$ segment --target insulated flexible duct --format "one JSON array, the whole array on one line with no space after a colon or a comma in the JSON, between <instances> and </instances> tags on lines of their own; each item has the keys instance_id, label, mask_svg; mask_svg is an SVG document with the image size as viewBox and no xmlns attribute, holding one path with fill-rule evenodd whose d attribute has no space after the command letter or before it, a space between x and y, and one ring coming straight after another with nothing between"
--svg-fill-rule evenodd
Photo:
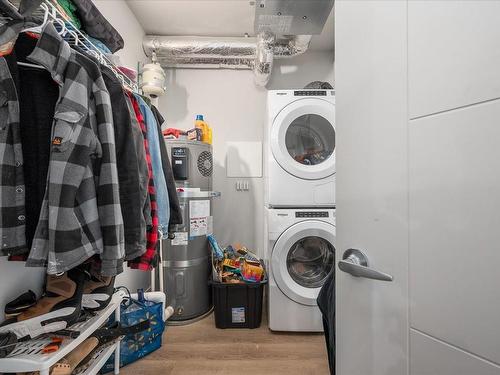
<instances>
[{"instance_id":1,"label":"insulated flexible duct","mask_svg":"<svg viewBox=\"0 0 500 375\"><path fill-rule=\"evenodd\" d=\"M297 56L302 54L306 52L309 47L310 42L312 37L311 35L297 35L284 42L274 44L273 51L275 58L289 58Z\"/></svg>"},{"instance_id":2,"label":"insulated flexible duct","mask_svg":"<svg viewBox=\"0 0 500 375\"><path fill-rule=\"evenodd\" d=\"M267 84L270 78L272 71L274 55L273 53L274 35L269 33L261 33L258 38L256 45L255 58L255 63L253 68L254 76L254 80L257 85L263 87Z\"/></svg>"},{"instance_id":3,"label":"insulated flexible duct","mask_svg":"<svg viewBox=\"0 0 500 375\"><path fill-rule=\"evenodd\" d=\"M252 69L255 75L255 83L260 86L265 86L269 80L272 70L274 58L289 58L302 54L307 51L311 39L309 35L292 36L288 39L276 41L274 34L264 32L255 37L238 38L234 37L212 37L146 36L143 43L146 55L151 56L155 50L158 60L164 67L184 68L214 68L237 69Z\"/></svg>"},{"instance_id":4,"label":"insulated flexible duct","mask_svg":"<svg viewBox=\"0 0 500 375\"><path fill-rule=\"evenodd\" d=\"M188 37L168 37L146 36L144 43L145 52L149 56L155 51L159 61L163 65L169 67L191 67L194 65L203 65L203 67L243 69L249 69L253 67L253 61L255 60L256 38L236 38Z\"/></svg>"}]
</instances>

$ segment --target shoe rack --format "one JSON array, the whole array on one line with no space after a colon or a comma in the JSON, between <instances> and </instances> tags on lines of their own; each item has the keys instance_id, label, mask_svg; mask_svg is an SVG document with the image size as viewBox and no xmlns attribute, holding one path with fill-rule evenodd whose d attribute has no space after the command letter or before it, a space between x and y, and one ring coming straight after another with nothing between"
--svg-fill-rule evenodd
<instances>
[{"instance_id":1,"label":"shoe rack","mask_svg":"<svg viewBox=\"0 0 500 375\"><path fill-rule=\"evenodd\" d=\"M76 339L65 338L58 350L49 354L42 353L42 349L51 342L51 337L55 336L50 334L41 336L35 339L23 342L19 342L11 353L6 357L0 359L0 373L9 373L30 372L39 371L41 375L49 375L51 367L76 348L95 331L108 321L110 316L114 314L116 321L120 321L120 306L125 294L123 291L116 291L112 297L111 301L107 307L88 320L73 325L67 329L81 332ZM120 341L118 340L102 348L93 355L92 359L78 375L96 375L113 353L115 353L115 365L114 374L119 374Z\"/></svg>"}]
</instances>

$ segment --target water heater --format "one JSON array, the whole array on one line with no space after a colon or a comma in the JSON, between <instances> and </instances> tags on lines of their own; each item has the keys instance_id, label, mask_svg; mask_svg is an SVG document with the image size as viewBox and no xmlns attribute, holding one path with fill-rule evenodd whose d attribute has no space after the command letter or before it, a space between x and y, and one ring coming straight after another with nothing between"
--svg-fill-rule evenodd
<instances>
[{"instance_id":1,"label":"water heater","mask_svg":"<svg viewBox=\"0 0 500 375\"><path fill-rule=\"evenodd\" d=\"M167 139L165 141L167 148L170 157L175 180L178 187L184 187L199 188L203 191L208 191L212 190L213 160L212 145L196 141L182 140L173 140Z\"/></svg>"}]
</instances>

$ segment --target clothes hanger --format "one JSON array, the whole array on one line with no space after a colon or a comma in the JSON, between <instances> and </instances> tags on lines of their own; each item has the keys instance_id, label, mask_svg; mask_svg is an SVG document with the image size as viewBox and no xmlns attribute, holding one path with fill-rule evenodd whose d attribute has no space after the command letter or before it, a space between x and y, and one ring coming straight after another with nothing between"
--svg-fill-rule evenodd
<instances>
[{"instance_id":1,"label":"clothes hanger","mask_svg":"<svg viewBox=\"0 0 500 375\"><path fill-rule=\"evenodd\" d=\"M78 35L75 31L71 30L68 29L68 33L72 36L73 36L74 40L74 43L75 47L78 47L80 42L79 40L79 36Z\"/></svg>"},{"instance_id":2,"label":"clothes hanger","mask_svg":"<svg viewBox=\"0 0 500 375\"><path fill-rule=\"evenodd\" d=\"M40 34L45 26L48 22L49 16L49 10L48 6L44 3L43 2L40 6L44 11L44 16L42 24L38 26L28 28L21 31L22 32L28 32ZM44 70L46 69L42 66L25 62L17 61L17 65L26 67L39 69Z\"/></svg>"},{"instance_id":3,"label":"clothes hanger","mask_svg":"<svg viewBox=\"0 0 500 375\"><path fill-rule=\"evenodd\" d=\"M45 67L39 65L23 62L18 61L17 64L17 65L25 67L34 68L41 70L46 70Z\"/></svg>"},{"instance_id":4,"label":"clothes hanger","mask_svg":"<svg viewBox=\"0 0 500 375\"><path fill-rule=\"evenodd\" d=\"M64 21L59 18L56 18L53 20L61 26L61 30L57 33L61 36L64 37L67 33L68 30L67 29Z\"/></svg>"},{"instance_id":5,"label":"clothes hanger","mask_svg":"<svg viewBox=\"0 0 500 375\"><path fill-rule=\"evenodd\" d=\"M37 26L28 28L21 31L22 32L30 32L38 34L40 34L45 26L48 22L49 18L49 10L48 6L44 3L43 3L39 5L44 11L44 15L42 24Z\"/></svg>"}]
</instances>

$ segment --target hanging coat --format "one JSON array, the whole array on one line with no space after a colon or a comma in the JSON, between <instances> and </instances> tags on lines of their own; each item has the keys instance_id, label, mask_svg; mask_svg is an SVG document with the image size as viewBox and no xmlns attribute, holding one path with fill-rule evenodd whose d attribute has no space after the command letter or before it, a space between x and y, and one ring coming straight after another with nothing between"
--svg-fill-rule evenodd
<instances>
[{"instance_id":1,"label":"hanging coat","mask_svg":"<svg viewBox=\"0 0 500 375\"><path fill-rule=\"evenodd\" d=\"M176 187L170 160L162 133L161 126L164 122L164 119L161 115L156 107L152 105L151 109L156 119L158 126L158 132L160 139L160 149L164 175L166 180L170 203L170 216L169 227L183 223L183 218L176 190Z\"/></svg>"}]
</instances>

